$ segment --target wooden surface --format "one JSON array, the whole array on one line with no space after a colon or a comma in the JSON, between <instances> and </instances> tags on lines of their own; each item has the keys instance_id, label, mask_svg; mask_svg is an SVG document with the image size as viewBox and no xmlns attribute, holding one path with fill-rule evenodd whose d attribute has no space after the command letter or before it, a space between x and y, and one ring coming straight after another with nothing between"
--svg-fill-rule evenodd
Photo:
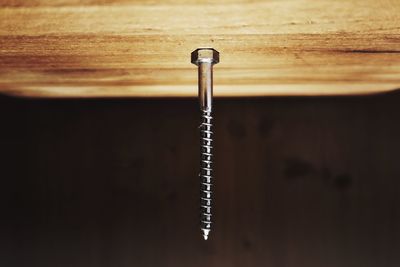
<instances>
[{"instance_id":1,"label":"wooden surface","mask_svg":"<svg viewBox=\"0 0 400 267\"><path fill-rule=\"evenodd\" d=\"M12 95L38 97L56 97L193 96L197 94L195 66L189 63L190 52L200 46L212 46L221 52L221 63L215 67L215 96L306 95L359 94L389 91L400 87L400 3L396 0L355 0L323 1L301 0L273 1L221 1L190 1L170 0L161 4L151 0L132 1L120 0L53 1L35 0L2 0L0 4L0 93Z\"/></svg>"},{"instance_id":2,"label":"wooden surface","mask_svg":"<svg viewBox=\"0 0 400 267\"><path fill-rule=\"evenodd\" d=\"M199 164L198 111L196 99L160 100L50 100L0 99L0 178L0 266L11 267L254 267L400 267L400 167L398 154L400 150L400 93L372 97L316 98L217 99L215 107L214 208L214 227L209 240L204 243L199 228Z\"/></svg>"}]
</instances>

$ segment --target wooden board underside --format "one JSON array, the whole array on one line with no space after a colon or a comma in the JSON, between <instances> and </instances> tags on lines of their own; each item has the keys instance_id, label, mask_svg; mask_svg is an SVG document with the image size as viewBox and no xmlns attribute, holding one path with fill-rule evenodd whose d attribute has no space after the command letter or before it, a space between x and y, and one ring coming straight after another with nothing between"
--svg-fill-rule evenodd
<instances>
[{"instance_id":1,"label":"wooden board underside","mask_svg":"<svg viewBox=\"0 0 400 267\"><path fill-rule=\"evenodd\" d=\"M346 95L384 92L400 88L400 3L396 1L313 1L309 0L273 1L225 1L221 4L193 1L171 1L162 5L149 1L60 1L7 1L0 1L0 93L31 97L135 97L197 96L197 76L196 67L190 63L190 52L196 48L204 46L217 48L221 54L221 63L215 66L214 82L216 96L319 95Z\"/></svg>"}]
</instances>

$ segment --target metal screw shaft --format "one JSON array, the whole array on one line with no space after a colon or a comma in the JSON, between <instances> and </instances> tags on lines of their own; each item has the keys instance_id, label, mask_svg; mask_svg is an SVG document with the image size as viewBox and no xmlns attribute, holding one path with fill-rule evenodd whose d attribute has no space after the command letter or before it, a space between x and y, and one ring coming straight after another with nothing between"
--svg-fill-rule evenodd
<instances>
[{"instance_id":1,"label":"metal screw shaft","mask_svg":"<svg viewBox=\"0 0 400 267\"><path fill-rule=\"evenodd\" d=\"M211 112L203 111L202 114L202 121L200 127L201 150L200 161L200 181L201 185L200 192L200 203L201 218L200 223L203 236L206 241L209 233L211 229L211 198L212 190L211 192L212 180L212 133L211 129L212 125L211 120Z\"/></svg>"},{"instance_id":2,"label":"metal screw shaft","mask_svg":"<svg viewBox=\"0 0 400 267\"><path fill-rule=\"evenodd\" d=\"M199 97L201 114L200 135L200 171L199 175L200 179L200 226L204 239L207 240L211 229L211 221L212 171L212 125L211 121L213 86L213 65L219 63L219 53L215 50L211 48L199 48L192 52L191 57L191 62L198 66L198 77Z\"/></svg>"}]
</instances>

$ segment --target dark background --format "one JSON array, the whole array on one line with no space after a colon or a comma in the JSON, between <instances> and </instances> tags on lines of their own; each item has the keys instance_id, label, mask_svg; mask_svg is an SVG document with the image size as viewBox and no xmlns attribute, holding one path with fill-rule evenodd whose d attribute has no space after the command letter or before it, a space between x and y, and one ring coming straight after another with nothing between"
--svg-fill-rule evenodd
<instances>
[{"instance_id":1,"label":"dark background","mask_svg":"<svg viewBox=\"0 0 400 267\"><path fill-rule=\"evenodd\" d=\"M198 189L199 147L198 130L199 114L197 99L121 100L34 100L0 97L0 266L172 266L177 267L206 266L337 267L400 266L400 124L400 93L396 93L365 97L217 99L215 103L215 138L214 223L209 242L203 242L198 222Z\"/></svg>"}]
</instances>

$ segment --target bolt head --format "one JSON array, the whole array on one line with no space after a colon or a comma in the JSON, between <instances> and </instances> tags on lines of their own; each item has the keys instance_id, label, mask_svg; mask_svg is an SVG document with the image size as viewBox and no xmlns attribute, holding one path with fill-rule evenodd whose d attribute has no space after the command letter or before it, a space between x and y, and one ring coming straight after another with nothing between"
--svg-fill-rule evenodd
<instances>
[{"instance_id":1,"label":"bolt head","mask_svg":"<svg viewBox=\"0 0 400 267\"><path fill-rule=\"evenodd\" d=\"M213 64L217 64L219 61L219 52L212 48L198 48L191 53L191 63L197 65L202 62L210 62Z\"/></svg>"}]
</instances>

